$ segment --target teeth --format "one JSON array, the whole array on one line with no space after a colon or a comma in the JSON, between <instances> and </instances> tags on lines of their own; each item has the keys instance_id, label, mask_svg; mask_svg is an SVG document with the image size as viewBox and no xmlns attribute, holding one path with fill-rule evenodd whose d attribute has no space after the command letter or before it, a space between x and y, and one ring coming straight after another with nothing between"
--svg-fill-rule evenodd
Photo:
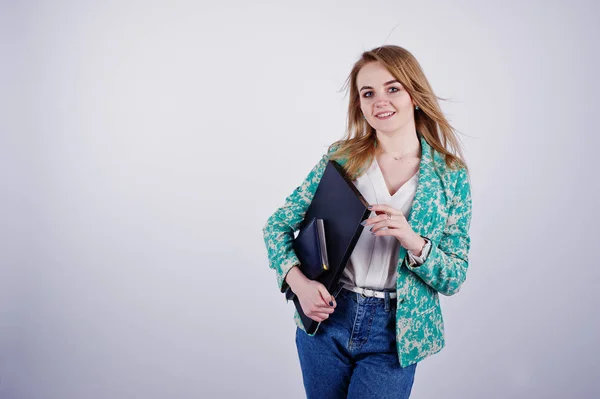
<instances>
[{"instance_id":1,"label":"teeth","mask_svg":"<svg viewBox=\"0 0 600 399\"><path fill-rule=\"evenodd\" d=\"M388 112L386 113L378 114L377 117L385 117L389 116L393 114L393 112Z\"/></svg>"}]
</instances>

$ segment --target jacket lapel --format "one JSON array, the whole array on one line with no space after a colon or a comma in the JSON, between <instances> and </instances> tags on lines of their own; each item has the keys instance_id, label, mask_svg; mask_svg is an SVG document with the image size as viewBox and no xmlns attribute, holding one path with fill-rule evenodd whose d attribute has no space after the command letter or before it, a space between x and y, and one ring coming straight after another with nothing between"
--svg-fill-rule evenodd
<instances>
[{"instance_id":1,"label":"jacket lapel","mask_svg":"<svg viewBox=\"0 0 600 399\"><path fill-rule=\"evenodd\" d=\"M434 161L432 158L431 148L424 138L421 137L421 158L419 172L419 179L415 195L408 218L409 223L412 229L417 233L425 236L431 233L432 225L432 219L436 213L436 206L439 202L441 183L437 174L434 168Z\"/></svg>"}]
</instances>

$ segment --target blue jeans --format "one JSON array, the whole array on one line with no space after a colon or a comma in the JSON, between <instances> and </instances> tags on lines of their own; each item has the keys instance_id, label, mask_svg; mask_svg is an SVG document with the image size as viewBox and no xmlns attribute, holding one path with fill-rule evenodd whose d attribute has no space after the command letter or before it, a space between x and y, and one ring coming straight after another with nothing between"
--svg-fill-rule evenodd
<instances>
[{"instance_id":1,"label":"blue jeans","mask_svg":"<svg viewBox=\"0 0 600 399\"><path fill-rule=\"evenodd\" d=\"M399 364L395 339L396 299L364 297L360 294L338 287L334 292L337 304L334 312L322 322L316 334L311 337L298 327L296 331L296 342L307 399L328 399L347 398L351 399L390 398L398 399L409 398L414 379L416 364L403 368Z\"/></svg>"}]
</instances>

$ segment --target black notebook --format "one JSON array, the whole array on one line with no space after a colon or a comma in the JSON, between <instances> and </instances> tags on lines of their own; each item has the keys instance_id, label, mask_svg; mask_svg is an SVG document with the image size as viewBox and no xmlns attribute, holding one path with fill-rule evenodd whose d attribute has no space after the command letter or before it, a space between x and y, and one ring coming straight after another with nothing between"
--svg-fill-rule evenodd
<instances>
[{"instance_id":1,"label":"black notebook","mask_svg":"<svg viewBox=\"0 0 600 399\"><path fill-rule=\"evenodd\" d=\"M301 264L301 270L306 277L312 280L316 279L329 270L329 264L326 245L326 240L323 219L313 218L300 232L294 242L294 250Z\"/></svg>"},{"instance_id":2,"label":"black notebook","mask_svg":"<svg viewBox=\"0 0 600 399\"><path fill-rule=\"evenodd\" d=\"M316 219L322 219L326 244L326 249L328 261L328 270L322 272L316 279L324 285L330 293L338 282L363 229L361 222L369 217L370 211L366 208L370 206L354 185L347 177L342 166L333 161L329 161L305 216L304 220L300 226L300 234ZM287 299L292 298L307 333L314 333L319 323L306 316L303 312L298 299L288 287L286 294ZM299 244L295 239L295 245Z\"/></svg>"}]
</instances>

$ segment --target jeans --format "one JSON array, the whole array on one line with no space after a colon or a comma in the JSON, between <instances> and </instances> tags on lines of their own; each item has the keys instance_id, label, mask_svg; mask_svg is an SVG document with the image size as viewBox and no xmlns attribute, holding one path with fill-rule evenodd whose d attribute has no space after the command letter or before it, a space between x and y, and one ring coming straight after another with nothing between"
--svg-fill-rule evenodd
<instances>
[{"instance_id":1,"label":"jeans","mask_svg":"<svg viewBox=\"0 0 600 399\"><path fill-rule=\"evenodd\" d=\"M307 399L327 399L348 398L352 399L387 398L401 399L409 398L414 379L416 364L403 368L399 364L395 339L396 299L384 298L366 297L338 286L334 292L336 298L337 306L329 318L322 322L316 334L311 337L298 327L296 331L296 342Z\"/></svg>"}]
</instances>

